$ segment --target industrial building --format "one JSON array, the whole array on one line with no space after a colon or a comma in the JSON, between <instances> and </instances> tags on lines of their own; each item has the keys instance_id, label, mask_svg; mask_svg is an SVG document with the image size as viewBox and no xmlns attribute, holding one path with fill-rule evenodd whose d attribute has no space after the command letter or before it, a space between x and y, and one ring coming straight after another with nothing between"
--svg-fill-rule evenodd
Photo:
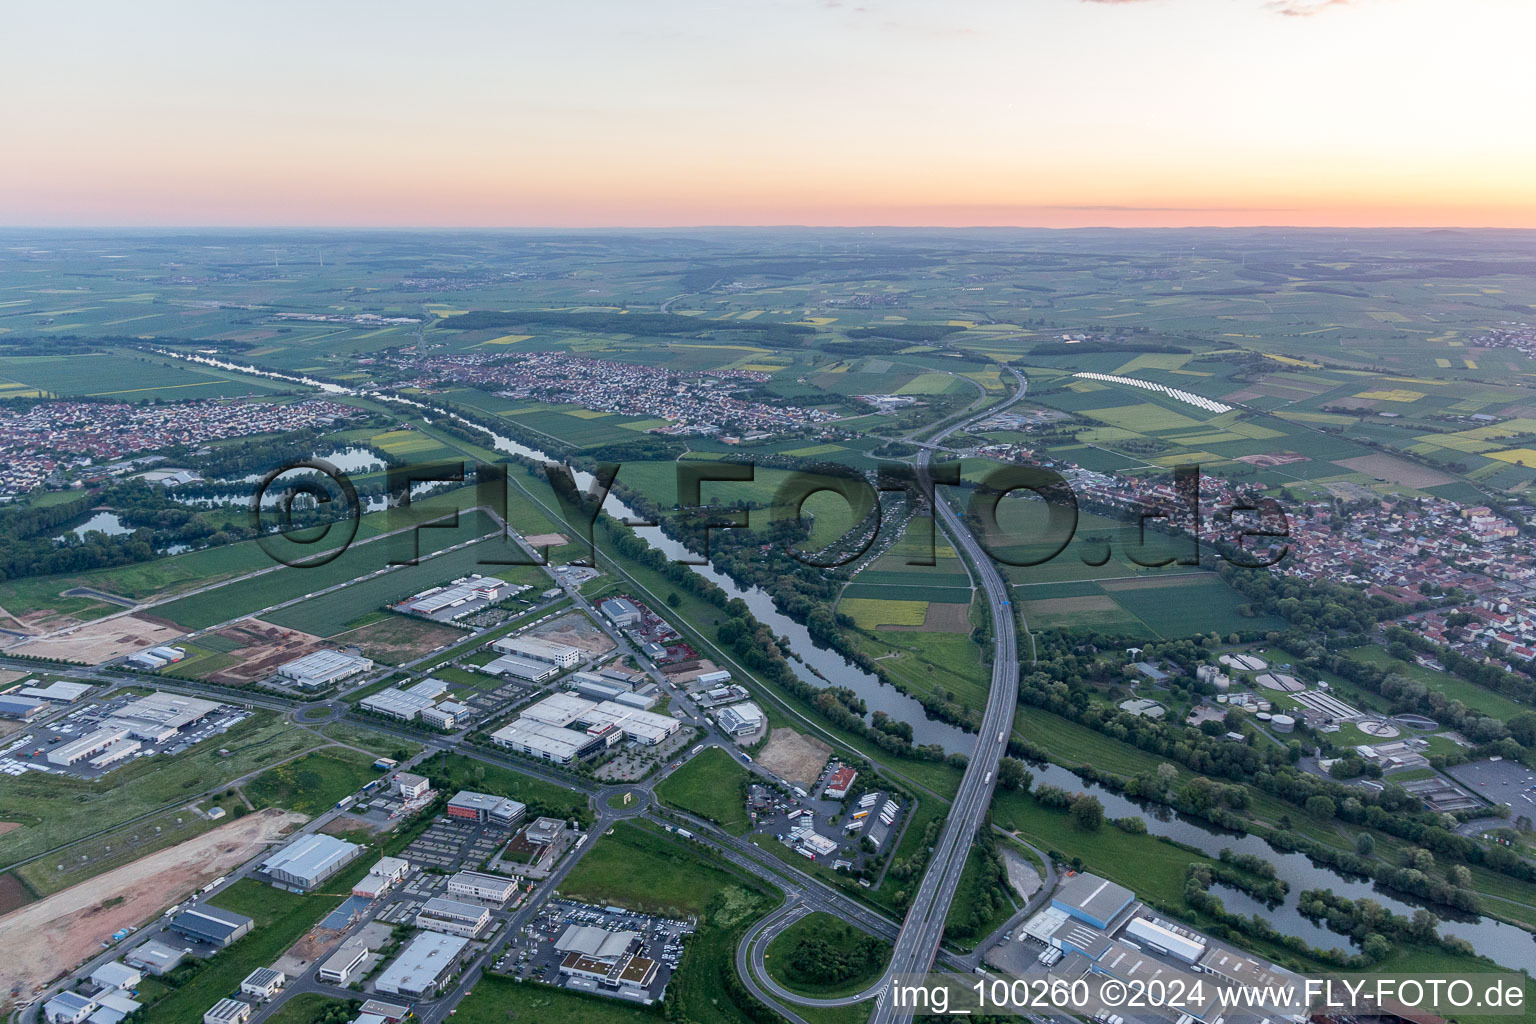
<instances>
[{"instance_id":1,"label":"industrial building","mask_svg":"<svg viewBox=\"0 0 1536 1024\"><path fill-rule=\"evenodd\" d=\"M1052 896L1051 905L1064 911L1069 915L1102 930L1107 930L1112 922L1132 903L1134 896L1129 889L1090 873L1080 873L1063 882Z\"/></svg>"},{"instance_id":2,"label":"industrial building","mask_svg":"<svg viewBox=\"0 0 1536 1024\"><path fill-rule=\"evenodd\" d=\"M447 816L472 820L482 823L492 823L509 828L514 827L523 817L526 812L526 804L503 797L471 791L461 791L449 800L447 807Z\"/></svg>"},{"instance_id":3,"label":"industrial building","mask_svg":"<svg viewBox=\"0 0 1536 1024\"><path fill-rule=\"evenodd\" d=\"M823 796L829 799L840 800L846 797L858 776L858 772L850 767L840 766L831 775L823 792Z\"/></svg>"},{"instance_id":4,"label":"industrial building","mask_svg":"<svg viewBox=\"0 0 1536 1024\"><path fill-rule=\"evenodd\" d=\"M180 964L185 955L181 949L157 940L152 939L142 943L124 955L124 961L129 965L140 968L155 976L161 976L172 970Z\"/></svg>"},{"instance_id":5,"label":"industrial building","mask_svg":"<svg viewBox=\"0 0 1536 1024\"><path fill-rule=\"evenodd\" d=\"M534 661L549 663L561 668L571 668L582 660L586 652L579 648L530 636L510 636L498 639L491 644L492 649L502 654L509 654Z\"/></svg>"},{"instance_id":6,"label":"industrial building","mask_svg":"<svg viewBox=\"0 0 1536 1024\"><path fill-rule=\"evenodd\" d=\"M498 905L504 904L518 889L518 879L472 871L460 871L449 878L446 887L448 893L458 896L466 896L494 903Z\"/></svg>"},{"instance_id":7,"label":"industrial building","mask_svg":"<svg viewBox=\"0 0 1536 1024\"><path fill-rule=\"evenodd\" d=\"M1205 952L1206 946L1203 938L1148 918L1137 917L1132 919L1121 933L1125 937L1133 940L1140 945L1191 964L1197 964Z\"/></svg>"},{"instance_id":8,"label":"industrial building","mask_svg":"<svg viewBox=\"0 0 1536 1024\"><path fill-rule=\"evenodd\" d=\"M474 938L491 922L488 908L442 897L433 897L425 902L416 915L415 922L418 927L452 935Z\"/></svg>"},{"instance_id":9,"label":"industrial building","mask_svg":"<svg viewBox=\"0 0 1536 1024\"><path fill-rule=\"evenodd\" d=\"M396 688L387 688L362 699L358 705L360 709L404 721L413 721L424 711L434 707L436 701Z\"/></svg>"},{"instance_id":10,"label":"industrial building","mask_svg":"<svg viewBox=\"0 0 1536 1024\"><path fill-rule=\"evenodd\" d=\"M512 654L504 654L481 666L482 673L493 675L508 676L530 682L542 682L558 675L560 670L557 666L547 663Z\"/></svg>"},{"instance_id":11,"label":"industrial building","mask_svg":"<svg viewBox=\"0 0 1536 1024\"><path fill-rule=\"evenodd\" d=\"M67 766L87 760L92 767L104 767L138 751L144 742L161 743L173 737L182 729L201 720L221 707L217 702L167 693L156 693L134 700L113 714L93 732L58 746L48 752L47 759L52 765Z\"/></svg>"},{"instance_id":12,"label":"industrial building","mask_svg":"<svg viewBox=\"0 0 1536 1024\"><path fill-rule=\"evenodd\" d=\"M158 646L127 656L124 660L125 665L149 671L155 671L168 665L183 660L187 653L184 647Z\"/></svg>"},{"instance_id":13,"label":"industrial building","mask_svg":"<svg viewBox=\"0 0 1536 1024\"><path fill-rule=\"evenodd\" d=\"M129 967L118 961L112 961L97 968L90 974L90 980L101 988L130 990L136 988L142 980L141 970Z\"/></svg>"},{"instance_id":14,"label":"industrial building","mask_svg":"<svg viewBox=\"0 0 1536 1024\"><path fill-rule=\"evenodd\" d=\"M542 845L548 845L554 843L565 829L565 820L549 817L539 817L529 824L523 833L523 838L530 843Z\"/></svg>"},{"instance_id":15,"label":"industrial building","mask_svg":"<svg viewBox=\"0 0 1536 1024\"><path fill-rule=\"evenodd\" d=\"M44 687L29 685L37 680L28 680L9 696L33 697L57 703L73 703L91 692L94 688L91 684L60 681L56 681Z\"/></svg>"},{"instance_id":16,"label":"industrial building","mask_svg":"<svg viewBox=\"0 0 1536 1024\"><path fill-rule=\"evenodd\" d=\"M317 971L317 980L341 986L347 985L372 952L360 937L354 936L343 943L321 964Z\"/></svg>"},{"instance_id":17,"label":"industrial building","mask_svg":"<svg viewBox=\"0 0 1536 1024\"><path fill-rule=\"evenodd\" d=\"M0 717L19 719L25 722L30 722L37 716L51 709L51 704L45 699L4 694L0 696Z\"/></svg>"},{"instance_id":18,"label":"industrial building","mask_svg":"<svg viewBox=\"0 0 1536 1024\"><path fill-rule=\"evenodd\" d=\"M523 718L510 723L491 735L492 742L499 746L560 764L568 764L602 746L604 739L530 719Z\"/></svg>"},{"instance_id":19,"label":"industrial building","mask_svg":"<svg viewBox=\"0 0 1536 1024\"><path fill-rule=\"evenodd\" d=\"M719 727L729 735L738 736L751 734L761 729L766 721L763 711L754 703L750 701L722 708L716 714Z\"/></svg>"},{"instance_id":20,"label":"industrial building","mask_svg":"<svg viewBox=\"0 0 1536 1024\"><path fill-rule=\"evenodd\" d=\"M67 1022L67 1024L82 1024L97 1008L97 1003L75 992L65 991L54 996L44 1005L43 1012L44 1018L50 1022Z\"/></svg>"},{"instance_id":21,"label":"industrial building","mask_svg":"<svg viewBox=\"0 0 1536 1024\"><path fill-rule=\"evenodd\" d=\"M370 869L370 873L353 887L353 895L376 899L406 877L410 869L409 861L399 858L384 856Z\"/></svg>"},{"instance_id":22,"label":"industrial building","mask_svg":"<svg viewBox=\"0 0 1536 1024\"><path fill-rule=\"evenodd\" d=\"M397 603L394 608L403 613L419 615L441 621L453 621L490 604L530 589L527 585L514 586L499 578L471 575L454 581L447 585L431 588Z\"/></svg>"},{"instance_id":23,"label":"industrial building","mask_svg":"<svg viewBox=\"0 0 1536 1024\"><path fill-rule=\"evenodd\" d=\"M361 854L364 848L328 835L310 834L296 840L262 863L261 869L277 886L300 892L311 889Z\"/></svg>"},{"instance_id":24,"label":"industrial building","mask_svg":"<svg viewBox=\"0 0 1536 1024\"><path fill-rule=\"evenodd\" d=\"M423 776L401 771L394 778L395 788L401 797L408 802L421 799L430 792L430 780Z\"/></svg>"},{"instance_id":25,"label":"industrial building","mask_svg":"<svg viewBox=\"0 0 1536 1024\"><path fill-rule=\"evenodd\" d=\"M599 610L615 627L624 628L638 624L642 618L642 614L639 608L629 600L622 598L612 598L599 603Z\"/></svg>"},{"instance_id":26,"label":"industrial building","mask_svg":"<svg viewBox=\"0 0 1536 1024\"><path fill-rule=\"evenodd\" d=\"M243 979L240 986L241 994L261 1000L270 999L285 986L287 977L284 973L270 968L257 968Z\"/></svg>"},{"instance_id":27,"label":"industrial building","mask_svg":"<svg viewBox=\"0 0 1536 1024\"><path fill-rule=\"evenodd\" d=\"M675 719L612 701L593 702L569 693L556 693L523 710L518 721L530 720L556 726L585 728L589 731L611 726L622 732L625 737L643 745L654 745L678 731L679 723Z\"/></svg>"},{"instance_id":28,"label":"industrial building","mask_svg":"<svg viewBox=\"0 0 1536 1024\"><path fill-rule=\"evenodd\" d=\"M253 1008L251 1004L231 998L223 998L206 1012L203 1016L203 1024L244 1024L252 1016Z\"/></svg>"},{"instance_id":29,"label":"industrial building","mask_svg":"<svg viewBox=\"0 0 1536 1024\"><path fill-rule=\"evenodd\" d=\"M283 665L276 671L279 676L289 680L302 689L319 689L356 675L370 671L375 664L370 659L337 651L319 650Z\"/></svg>"},{"instance_id":30,"label":"industrial building","mask_svg":"<svg viewBox=\"0 0 1536 1024\"><path fill-rule=\"evenodd\" d=\"M379 976L373 985L377 991L392 995L402 995L419 998L436 994L444 981L450 976L460 955L468 944L469 939L437 932L423 932L415 937L400 954Z\"/></svg>"},{"instance_id":31,"label":"industrial building","mask_svg":"<svg viewBox=\"0 0 1536 1024\"><path fill-rule=\"evenodd\" d=\"M222 948L227 947L249 932L254 924L252 918L203 903L199 906L192 906L173 917L169 926L173 930L191 939Z\"/></svg>"}]
</instances>

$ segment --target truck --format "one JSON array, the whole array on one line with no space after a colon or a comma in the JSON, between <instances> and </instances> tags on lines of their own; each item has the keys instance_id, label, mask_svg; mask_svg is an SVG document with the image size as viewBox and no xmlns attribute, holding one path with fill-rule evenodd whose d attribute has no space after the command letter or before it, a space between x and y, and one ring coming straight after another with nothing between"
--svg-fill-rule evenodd
<instances>
[{"instance_id":1,"label":"truck","mask_svg":"<svg viewBox=\"0 0 1536 1024\"><path fill-rule=\"evenodd\" d=\"M199 892L206 894L225 882L228 876L220 876L202 888Z\"/></svg>"},{"instance_id":2,"label":"truck","mask_svg":"<svg viewBox=\"0 0 1536 1024\"><path fill-rule=\"evenodd\" d=\"M703 748L703 744L695 746L690 752L690 756L696 756L701 752Z\"/></svg>"},{"instance_id":3,"label":"truck","mask_svg":"<svg viewBox=\"0 0 1536 1024\"><path fill-rule=\"evenodd\" d=\"M676 834L686 839L692 840L694 837L693 833L683 828L677 828L675 831Z\"/></svg>"}]
</instances>

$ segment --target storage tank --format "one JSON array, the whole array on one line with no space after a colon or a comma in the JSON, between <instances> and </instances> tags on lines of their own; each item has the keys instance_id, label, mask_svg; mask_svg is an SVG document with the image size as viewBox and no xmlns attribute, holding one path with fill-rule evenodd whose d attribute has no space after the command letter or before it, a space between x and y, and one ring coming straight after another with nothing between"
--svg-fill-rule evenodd
<instances>
[{"instance_id":1,"label":"storage tank","mask_svg":"<svg viewBox=\"0 0 1536 1024\"><path fill-rule=\"evenodd\" d=\"M1289 733L1293 731L1296 723L1295 717L1287 714L1274 714L1271 720L1271 724L1275 732L1280 733Z\"/></svg>"}]
</instances>

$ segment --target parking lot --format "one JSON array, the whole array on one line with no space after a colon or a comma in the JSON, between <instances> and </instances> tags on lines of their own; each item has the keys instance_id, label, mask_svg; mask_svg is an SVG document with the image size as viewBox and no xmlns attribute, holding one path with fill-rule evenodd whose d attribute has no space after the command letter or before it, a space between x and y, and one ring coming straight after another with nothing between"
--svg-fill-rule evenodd
<instances>
[{"instance_id":1,"label":"parking lot","mask_svg":"<svg viewBox=\"0 0 1536 1024\"><path fill-rule=\"evenodd\" d=\"M1474 794L1491 802L1510 805L1517 815L1536 816L1536 773L1519 762L1506 759L1473 762L1449 768L1445 771Z\"/></svg>"},{"instance_id":2,"label":"parking lot","mask_svg":"<svg viewBox=\"0 0 1536 1024\"><path fill-rule=\"evenodd\" d=\"M450 871L465 869L478 869L491 858L511 835L507 830L493 825L446 818L435 822L406 848L401 855L415 866Z\"/></svg>"},{"instance_id":3,"label":"parking lot","mask_svg":"<svg viewBox=\"0 0 1536 1024\"><path fill-rule=\"evenodd\" d=\"M524 979L635 1001L660 1000L682 959L686 937L693 933L697 923L659 917L621 909L555 899L548 902L529 925L505 950L493 967L496 972ZM555 943L570 925L586 925L612 932L633 931L639 934L639 946L634 955L656 961L658 969L655 978L642 989L628 991L601 984L592 979L564 977L559 969L563 954L556 950Z\"/></svg>"},{"instance_id":4,"label":"parking lot","mask_svg":"<svg viewBox=\"0 0 1536 1024\"><path fill-rule=\"evenodd\" d=\"M25 735L13 741L0 755L0 773L15 775L28 770L37 770L89 780L101 778L121 766L143 757L179 754L196 744L220 735L248 717L251 712L227 704L160 743L144 741L141 748L129 756L100 768L92 767L87 758L65 767L47 762L47 753L53 747L86 736L99 728L116 713L140 698L140 694L122 694L103 701L87 703L48 723L32 726Z\"/></svg>"}]
</instances>

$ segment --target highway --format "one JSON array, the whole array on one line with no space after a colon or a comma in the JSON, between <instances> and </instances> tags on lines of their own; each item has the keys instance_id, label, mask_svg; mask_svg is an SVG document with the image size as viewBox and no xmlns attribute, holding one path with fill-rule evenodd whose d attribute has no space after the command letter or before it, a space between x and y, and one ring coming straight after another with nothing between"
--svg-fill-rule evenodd
<instances>
[{"instance_id":1,"label":"highway","mask_svg":"<svg viewBox=\"0 0 1536 1024\"><path fill-rule=\"evenodd\" d=\"M946 534L969 561L989 603L994 641L993 677L988 701L975 747L925 873L902 924L884 980L888 982L900 976L927 973L932 966L939 949L945 922L975 835L987 811L995 783L998 762L1005 753L1017 702L1019 671L1016 620L1007 583L948 502L935 496L935 513ZM896 1007L887 994L880 996L870 1020L874 1024L912 1019L912 1007ZM1020 388L1012 398L980 415L993 415L1020 400L1027 392L1027 379L1015 369ZM925 489L932 486L928 470L932 448L923 448L917 459L918 470ZM950 426L930 439L935 445L952 431L975 421L980 416Z\"/></svg>"}]
</instances>

